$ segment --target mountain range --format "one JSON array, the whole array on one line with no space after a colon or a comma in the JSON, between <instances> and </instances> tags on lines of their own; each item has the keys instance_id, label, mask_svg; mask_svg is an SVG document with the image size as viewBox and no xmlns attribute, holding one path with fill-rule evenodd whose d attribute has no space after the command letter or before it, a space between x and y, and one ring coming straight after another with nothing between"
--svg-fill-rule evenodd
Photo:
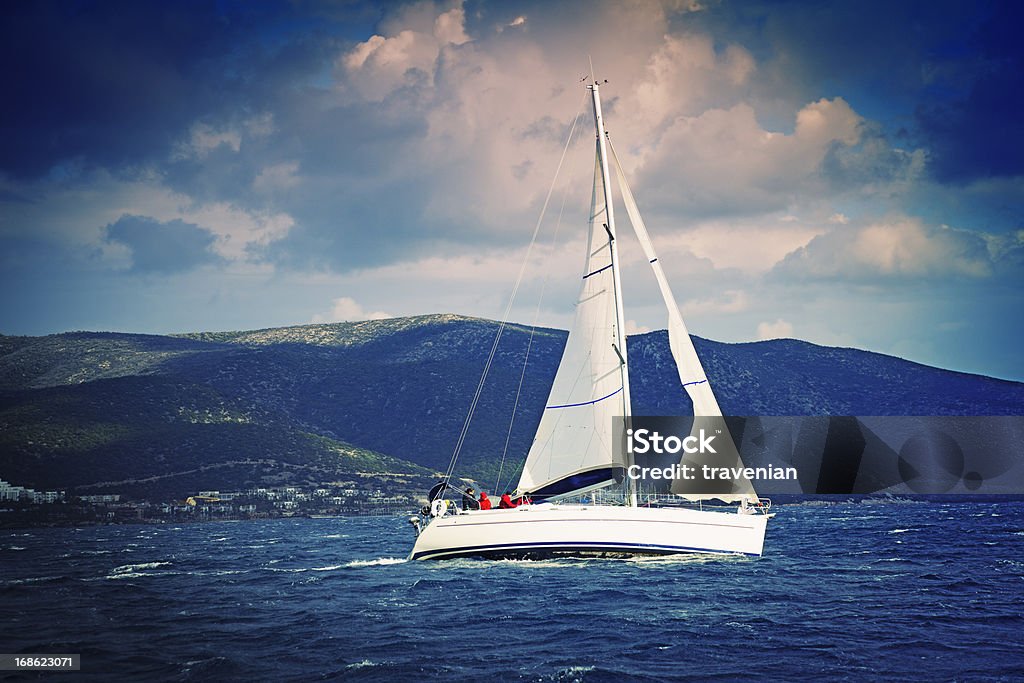
<instances>
[{"instance_id":1,"label":"mountain range","mask_svg":"<svg viewBox=\"0 0 1024 683\"><path fill-rule=\"evenodd\" d=\"M75 332L39 337L0 336L0 478L37 489L66 489L81 493L116 491L151 497L185 495L200 489L240 489L258 485L309 484L371 476L427 478L446 469L498 329L494 321L451 315L427 315L407 318L299 326L251 331L169 335ZM724 413L732 415L1012 415L1024 413L1024 383L944 370L872 352L822 346L791 339L729 344L693 337ZM513 483L542 411L568 333L513 324L505 326L455 473ZM664 330L629 337L628 346L634 413L650 415L688 414L691 406L676 374Z\"/></svg>"}]
</instances>

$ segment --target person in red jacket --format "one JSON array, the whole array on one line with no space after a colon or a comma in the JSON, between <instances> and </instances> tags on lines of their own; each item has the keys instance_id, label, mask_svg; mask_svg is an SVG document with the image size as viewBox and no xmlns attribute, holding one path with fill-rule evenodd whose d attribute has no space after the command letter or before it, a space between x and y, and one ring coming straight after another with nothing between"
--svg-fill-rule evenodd
<instances>
[{"instance_id":1,"label":"person in red jacket","mask_svg":"<svg viewBox=\"0 0 1024 683\"><path fill-rule=\"evenodd\" d=\"M509 493L506 492L501 496L499 504L499 508L504 509L511 509L517 507L516 503L511 500Z\"/></svg>"},{"instance_id":2,"label":"person in red jacket","mask_svg":"<svg viewBox=\"0 0 1024 683\"><path fill-rule=\"evenodd\" d=\"M492 509L492 505L490 500L486 492L482 491L480 495L479 504L479 510L488 510Z\"/></svg>"}]
</instances>

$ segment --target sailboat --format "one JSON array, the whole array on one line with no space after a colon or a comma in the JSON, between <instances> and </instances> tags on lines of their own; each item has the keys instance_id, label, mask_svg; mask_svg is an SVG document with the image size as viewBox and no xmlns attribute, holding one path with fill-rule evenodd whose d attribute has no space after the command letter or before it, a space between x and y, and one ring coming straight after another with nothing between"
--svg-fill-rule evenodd
<instances>
[{"instance_id":1,"label":"sailboat","mask_svg":"<svg viewBox=\"0 0 1024 683\"><path fill-rule=\"evenodd\" d=\"M464 510L444 498L446 490L458 490L450 475L431 491L430 504L421 515L410 519L418 534L409 559L432 560L466 557L501 558L536 558L550 556L622 556L696 553L762 555L770 504L759 499L748 479L672 481L671 496L645 496L633 474L639 469L630 448L623 446L632 422L624 313L610 167L614 165L625 210L656 279L667 309L669 345L683 386L693 403L692 443L709 443L714 436L714 447L682 456L692 471L742 465L719 406L691 340L604 125L599 84L589 82L596 136L594 184L589 222L589 240L574 322L515 493L523 504L508 509Z\"/></svg>"}]
</instances>

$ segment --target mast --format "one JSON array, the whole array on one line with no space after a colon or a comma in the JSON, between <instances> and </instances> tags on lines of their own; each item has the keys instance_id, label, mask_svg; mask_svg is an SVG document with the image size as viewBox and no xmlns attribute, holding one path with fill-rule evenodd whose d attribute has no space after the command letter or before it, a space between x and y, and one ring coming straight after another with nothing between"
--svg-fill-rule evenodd
<instances>
[{"instance_id":1,"label":"mast","mask_svg":"<svg viewBox=\"0 0 1024 683\"><path fill-rule=\"evenodd\" d=\"M608 234L613 278L613 291L615 302L615 346L620 362L620 372L622 384L622 399L624 431L627 425L631 410L624 315L618 259L615 221L606 142L607 133L604 126L598 83L595 78L591 86L597 144L597 153L601 172L606 222L603 226ZM627 504L634 508L637 504L636 482L627 477ZM626 462L627 468L632 463ZM626 458L630 457L627 451Z\"/></svg>"}]
</instances>

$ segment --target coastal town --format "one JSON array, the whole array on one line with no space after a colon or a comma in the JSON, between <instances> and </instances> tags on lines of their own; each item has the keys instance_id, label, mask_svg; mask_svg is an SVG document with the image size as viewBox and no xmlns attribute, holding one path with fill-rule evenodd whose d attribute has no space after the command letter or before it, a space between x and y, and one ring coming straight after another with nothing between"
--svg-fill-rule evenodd
<instances>
[{"instance_id":1,"label":"coastal town","mask_svg":"<svg viewBox=\"0 0 1024 683\"><path fill-rule=\"evenodd\" d=\"M240 519L366 515L383 516L415 511L426 502L425 489L416 483L398 478L386 482L375 476L361 481L352 480L328 482L313 486L257 487L240 491L199 490L176 500L154 501L119 493L70 493L66 491L41 491L0 480L0 528L121 523L156 523Z\"/></svg>"}]
</instances>

